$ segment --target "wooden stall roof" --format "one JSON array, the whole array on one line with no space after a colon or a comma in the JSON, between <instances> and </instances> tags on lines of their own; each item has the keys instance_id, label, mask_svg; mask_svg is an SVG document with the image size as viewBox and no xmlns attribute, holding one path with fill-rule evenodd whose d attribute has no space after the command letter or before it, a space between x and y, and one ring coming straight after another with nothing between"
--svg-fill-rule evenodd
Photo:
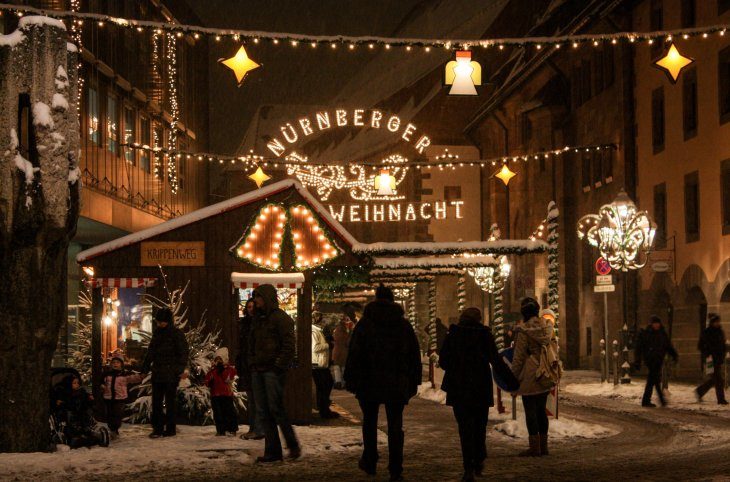
<instances>
[{"instance_id":1,"label":"wooden stall roof","mask_svg":"<svg viewBox=\"0 0 730 482\"><path fill-rule=\"evenodd\" d=\"M256 190L198 210L193 212L117 239L94 247L76 254L76 262L81 263L97 257L146 240L157 236L201 221L238 208L242 206L260 201L289 189L295 189L307 202L314 211L321 217L331 230L338 234L351 248L359 243L327 210L310 192L306 190L298 180L292 179L286 179Z\"/></svg>"}]
</instances>

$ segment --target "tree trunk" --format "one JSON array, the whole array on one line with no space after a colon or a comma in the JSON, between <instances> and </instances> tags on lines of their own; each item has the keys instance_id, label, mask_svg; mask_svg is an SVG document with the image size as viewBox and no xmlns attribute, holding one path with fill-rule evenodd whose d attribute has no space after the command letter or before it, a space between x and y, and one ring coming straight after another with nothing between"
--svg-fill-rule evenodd
<instances>
[{"instance_id":1,"label":"tree trunk","mask_svg":"<svg viewBox=\"0 0 730 482\"><path fill-rule=\"evenodd\" d=\"M75 48L67 43L65 28L60 21L45 18L25 16L20 21L19 31L7 36L11 44L0 47L0 189L0 422L0 452L24 452L47 450L50 432L48 423L50 368L60 329L66 319L67 248L76 228L79 208L79 130L77 107L77 56Z\"/></svg>"}]
</instances>

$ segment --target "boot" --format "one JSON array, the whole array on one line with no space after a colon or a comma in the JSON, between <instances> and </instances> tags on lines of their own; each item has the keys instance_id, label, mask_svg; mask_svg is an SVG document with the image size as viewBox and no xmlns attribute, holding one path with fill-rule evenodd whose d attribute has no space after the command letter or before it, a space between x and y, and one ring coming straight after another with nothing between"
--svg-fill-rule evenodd
<instances>
[{"instance_id":1,"label":"boot","mask_svg":"<svg viewBox=\"0 0 730 482\"><path fill-rule=\"evenodd\" d=\"M543 433L541 434L540 435L540 451L542 456L546 456L549 455L548 446L548 435L547 433Z\"/></svg>"},{"instance_id":2,"label":"boot","mask_svg":"<svg viewBox=\"0 0 730 482\"><path fill-rule=\"evenodd\" d=\"M540 435L538 434L536 435L529 435L529 449L519 453L519 456L524 457L531 457L540 456Z\"/></svg>"}]
</instances>

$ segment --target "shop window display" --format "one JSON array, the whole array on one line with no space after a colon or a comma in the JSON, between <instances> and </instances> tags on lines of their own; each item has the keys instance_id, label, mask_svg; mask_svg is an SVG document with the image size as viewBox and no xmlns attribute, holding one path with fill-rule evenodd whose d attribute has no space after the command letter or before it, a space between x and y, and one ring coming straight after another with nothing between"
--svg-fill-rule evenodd
<instances>
[{"instance_id":1,"label":"shop window display","mask_svg":"<svg viewBox=\"0 0 730 482\"><path fill-rule=\"evenodd\" d=\"M113 354L119 352L124 354L128 364L132 367L141 366L146 346L152 332L152 305L144 300L144 291L137 288L102 288L103 302L101 330L102 338L101 342L102 348L103 361L105 365Z\"/></svg>"}]
</instances>

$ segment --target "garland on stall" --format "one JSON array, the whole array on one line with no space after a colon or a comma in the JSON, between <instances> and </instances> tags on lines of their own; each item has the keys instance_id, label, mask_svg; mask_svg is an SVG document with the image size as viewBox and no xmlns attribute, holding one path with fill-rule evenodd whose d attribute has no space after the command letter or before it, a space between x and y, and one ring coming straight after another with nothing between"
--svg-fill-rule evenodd
<instances>
[{"instance_id":1,"label":"garland on stall","mask_svg":"<svg viewBox=\"0 0 730 482\"><path fill-rule=\"evenodd\" d=\"M554 201L550 201L548 208L547 222L548 224L548 235L547 239L549 247L548 252L548 303L549 307L555 314L555 330L556 336L559 336L559 281L560 277L559 262L559 250L558 241L559 239L558 226L559 211Z\"/></svg>"},{"instance_id":2,"label":"garland on stall","mask_svg":"<svg viewBox=\"0 0 730 482\"><path fill-rule=\"evenodd\" d=\"M438 362L437 345L437 328L436 324L437 310L437 301L436 296L437 292L435 279L429 282L428 293L429 315L429 321L428 330L429 338L428 351L431 362L435 364Z\"/></svg>"},{"instance_id":3,"label":"garland on stall","mask_svg":"<svg viewBox=\"0 0 730 482\"><path fill-rule=\"evenodd\" d=\"M321 266L312 270L314 291L321 296L328 293L342 293L350 286L355 285L370 284L369 268L367 266L358 265L354 266Z\"/></svg>"},{"instance_id":4,"label":"garland on stall","mask_svg":"<svg viewBox=\"0 0 730 482\"><path fill-rule=\"evenodd\" d=\"M449 50L461 50L476 47L488 48L495 47L502 49L506 47L533 47L540 50L548 46L559 48L564 45L571 45L576 48L584 43L596 47L604 45L616 45L619 41L632 43L643 41L650 43L657 41L671 42L674 37L690 38L699 36L705 38L712 34L725 35L730 26L724 24L709 26L659 31L639 32L595 33L574 35L530 37L480 39L412 38L332 35L330 36L234 29L225 29L166 22L122 18L98 13L84 13L67 10L50 10L21 5L2 3L0 9L20 14L31 13L61 19L90 20L103 27L106 23L143 32L145 28L165 30L179 37L191 34L196 40L202 35L214 36L216 42L226 37L238 42L246 39L258 44L260 40L268 40L275 44L285 43L293 47L306 43L314 48L325 43L335 50L339 44L347 44L349 50L353 52L358 46L373 49L377 45L389 49L393 46L403 46L408 53L414 47L423 48L426 53L433 48L441 48Z\"/></svg>"},{"instance_id":5,"label":"garland on stall","mask_svg":"<svg viewBox=\"0 0 730 482\"><path fill-rule=\"evenodd\" d=\"M408 318L413 328L417 333L418 327L416 309L416 291L415 287L410 290L409 294L408 305Z\"/></svg>"},{"instance_id":6,"label":"garland on stall","mask_svg":"<svg viewBox=\"0 0 730 482\"><path fill-rule=\"evenodd\" d=\"M352 248L352 252L358 254L407 257L423 255L427 256L444 255L455 255L472 254L477 256L470 257L452 258L447 264L462 268L469 265L475 259L486 258L485 253L492 256L497 255L516 254L521 255L547 252L548 244L542 240L502 239L491 239L486 241L446 242L426 242L420 243L410 242L373 243L369 244L357 243ZM414 262L406 258L402 264L406 265ZM430 259L439 259L443 260L446 258L420 258L425 262Z\"/></svg>"},{"instance_id":7,"label":"garland on stall","mask_svg":"<svg viewBox=\"0 0 730 482\"><path fill-rule=\"evenodd\" d=\"M499 351L505 348L504 314L503 309L503 297L502 290L494 294L493 326L494 330L495 342Z\"/></svg>"},{"instance_id":8,"label":"garland on stall","mask_svg":"<svg viewBox=\"0 0 730 482\"><path fill-rule=\"evenodd\" d=\"M457 281L457 290L458 310L461 314L466 308L466 274L463 270L459 275Z\"/></svg>"}]
</instances>

